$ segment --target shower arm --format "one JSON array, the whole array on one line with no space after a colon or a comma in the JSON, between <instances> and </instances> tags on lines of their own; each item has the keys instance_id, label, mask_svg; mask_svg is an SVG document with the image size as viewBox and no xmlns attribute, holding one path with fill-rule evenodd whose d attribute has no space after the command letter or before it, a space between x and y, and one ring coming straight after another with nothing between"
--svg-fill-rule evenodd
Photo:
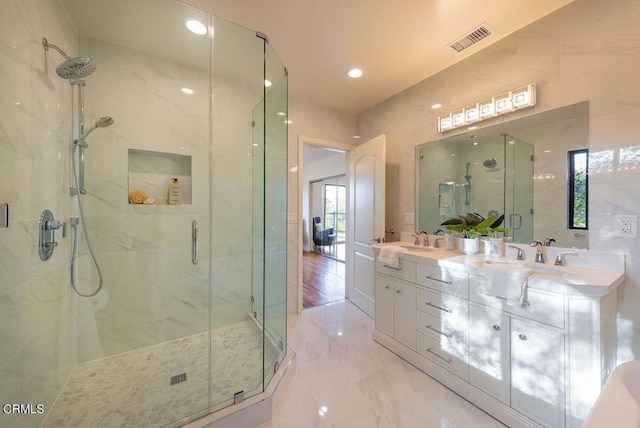
<instances>
[{"instance_id":1,"label":"shower arm","mask_svg":"<svg viewBox=\"0 0 640 428\"><path fill-rule=\"evenodd\" d=\"M62 49L55 45L48 42L47 38L43 38L42 41L43 46L45 51L48 51L50 47L51 48L52 48L62 55L65 59L65 60L69 60L70 58Z\"/></svg>"}]
</instances>

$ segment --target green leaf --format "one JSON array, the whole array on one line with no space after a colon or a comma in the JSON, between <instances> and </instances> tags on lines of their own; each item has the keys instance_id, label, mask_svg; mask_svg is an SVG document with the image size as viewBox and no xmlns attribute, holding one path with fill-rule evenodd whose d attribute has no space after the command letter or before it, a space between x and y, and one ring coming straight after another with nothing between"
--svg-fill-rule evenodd
<instances>
[{"instance_id":1,"label":"green leaf","mask_svg":"<svg viewBox=\"0 0 640 428\"><path fill-rule=\"evenodd\" d=\"M492 230L499 227L502 223L503 222L505 217L504 214L497 218L490 226L488 227L492 229Z\"/></svg>"}]
</instances>

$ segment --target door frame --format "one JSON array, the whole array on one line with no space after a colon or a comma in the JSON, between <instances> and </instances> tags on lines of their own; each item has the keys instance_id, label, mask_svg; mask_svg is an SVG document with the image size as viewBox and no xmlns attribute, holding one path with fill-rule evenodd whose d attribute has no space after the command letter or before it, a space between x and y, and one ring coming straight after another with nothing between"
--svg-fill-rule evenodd
<instances>
[{"instance_id":1,"label":"door frame","mask_svg":"<svg viewBox=\"0 0 640 428\"><path fill-rule=\"evenodd\" d=\"M298 296L297 309L298 314L302 313L303 309L303 221L302 217L303 209L303 188L304 184L303 169L304 164L303 153L305 144L320 147L324 147L342 150L346 152L350 151L356 145L350 145L317 138L298 135L298 157L297 161L298 169L298 190L297 194L298 200L298 213L297 242L298 246L297 251L297 292ZM347 201L350 193L349 185L347 182L346 189ZM345 297L348 298L348 291L345 285Z\"/></svg>"}]
</instances>

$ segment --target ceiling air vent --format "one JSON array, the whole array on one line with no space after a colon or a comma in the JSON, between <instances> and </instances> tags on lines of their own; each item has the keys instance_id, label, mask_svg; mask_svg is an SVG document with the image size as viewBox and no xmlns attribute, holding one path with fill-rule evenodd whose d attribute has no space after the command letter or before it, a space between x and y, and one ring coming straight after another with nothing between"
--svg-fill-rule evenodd
<instances>
[{"instance_id":1,"label":"ceiling air vent","mask_svg":"<svg viewBox=\"0 0 640 428\"><path fill-rule=\"evenodd\" d=\"M461 52L466 49L484 39L492 35L494 32L491 28L487 23L483 23L483 24L473 30L452 43L450 43L449 48L456 52Z\"/></svg>"}]
</instances>

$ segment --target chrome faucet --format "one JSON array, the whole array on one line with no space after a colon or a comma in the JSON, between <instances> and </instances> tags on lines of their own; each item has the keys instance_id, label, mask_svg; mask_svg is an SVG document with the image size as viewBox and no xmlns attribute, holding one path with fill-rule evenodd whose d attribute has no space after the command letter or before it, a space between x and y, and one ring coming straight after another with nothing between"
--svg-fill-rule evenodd
<instances>
[{"instance_id":1,"label":"chrome faucet","mask_svg":"<svg viewBox=\"0 0 640 428\"><path fill-rule=\"evenodd\" d=\"M420 245L420 233L418 232L414 233L413 232L410 236L415 238L414 241L414 245Z\"/></svg>"},{"instance_id":2,"label":"chrome faucet","mask_svg":"<svg viewBox=\"0 0 640 428\"><path fill-rule=\"evenodd\" d=\"M446 238L436 238L435 242L434 243L434 248L440 248L440 246L439 241L443 241L444 243L445 239Z\"/></svg>"},{"instance_id":3,"label":"chrome faucet","mask_svg":"<svg viewBox=\"0 0 640 428\"><path fill-rule=\"evenodd\" d=\"M556 243L556 240L553 238L546 238L544 242L544 246L550 247L551 245L551 243Z\"/></svg>"},{"instance_id":4,"label":"chrome faucet","mask_svg":"<svg viewBox=\"0 0 640 428\"><path fill-rule=\"evenodd\" d=\"M418 233L418 237L424 234L423 246L429 246L429 240L428 233L425 231L421 231L419 232ZM418 241L418 238L416 238L416 241Z\"/></svg>"},{"instance_id":5,"label":"chrome faucet","mask_svg":"<svg viewBox=\"0 0 640 428\"><path fill-rule=\"evenodd\" d=\"M554 263L554 265L559 266L564 266L565 264L565 262L563 256L568 255L577 255L577 253L575 252L559 252Z\"/></svg>"},{"instance_id":6,"label":"chrome faucet","mask_svg":"<svg viewBox=\"0 0 640 428\"><path fill-rule=\"evenodd\" d=\"M523 253L522 249L518 247L512 245L508 245L508 248L511 248L517 250L516 260L521 261L523 261L524 260Z\"/></svg>"},{"instance_id":7,"label":"chrome faucet","mask_svg":"<svg viewBox=\"0 0 640 428\"><path fill-rule=\"evenodd\" d=\"M438 235L440 234L444 236L445 235L445 231L441 229L439 229L434 232L434 235Z\"/></svg>"},{"instance_id":8,"label":"chrome faucet","mask_svg":"<svg viewBox=\"0 0 640 428\"><path fill-rule=\"evenodd\" d=\"M537 248L536 249L535 263L545 263L545 260L543 250L542 251L543 244L540 240L535 240L530 243L530 246Z\"/></svg>"}]
</instances>

